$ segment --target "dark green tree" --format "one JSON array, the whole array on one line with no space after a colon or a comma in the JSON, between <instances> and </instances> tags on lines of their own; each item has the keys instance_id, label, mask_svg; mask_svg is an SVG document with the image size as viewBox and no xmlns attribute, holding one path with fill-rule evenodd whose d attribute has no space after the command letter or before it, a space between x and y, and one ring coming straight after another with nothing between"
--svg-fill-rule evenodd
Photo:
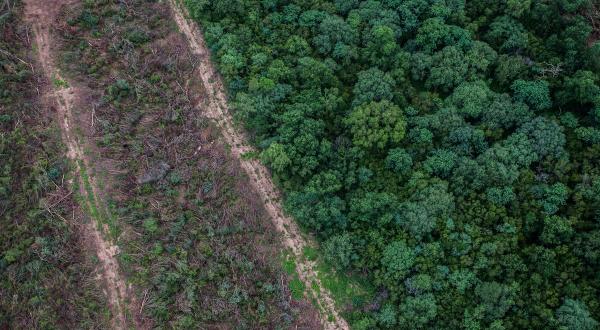
<instances>
[{"instance_id":1,"label":"dark green tree","mask_svg":"<svg viewBox=\"0 0 600 330\"><path fill-rule=\"evenodd\" d=\"M590 314L585 304L577 300L569 299L565 299L564 303L556 310L556 316L560 325L566 329L571 330L590 330L598 328L598 323Z\"/></svg>"}]
</instances>

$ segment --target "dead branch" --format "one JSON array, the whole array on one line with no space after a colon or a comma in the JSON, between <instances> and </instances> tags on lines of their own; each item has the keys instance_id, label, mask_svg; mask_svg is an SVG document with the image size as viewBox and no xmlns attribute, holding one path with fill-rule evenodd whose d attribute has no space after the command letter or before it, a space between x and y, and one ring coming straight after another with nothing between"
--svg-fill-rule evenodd
<instances>
[{"instance_id":1,"label":"dead branch","mask_svg":"<svg viewBox=\"0 0 600 330\"><path fill-rule=\"evenodd\" d=\"M31 63L27 62L15 55L5 50L1 49L0 48L0 53L2 53L19 61L26 65L30 66L32 73L35 73L33 65Z\"/></svg>"},{"instance_id":2,"label":"dead branch","mask_svg":"<svg viewBox=\"0 0 600 330\"><path fill-rule=\"evenodd\" d=\"M53 208L57 205L59 204L67 198L72 194L72 191L69 192L69 193L58 200L58 201L53 204L47 207L52 208Z\"/></svg>"}]
</instances>

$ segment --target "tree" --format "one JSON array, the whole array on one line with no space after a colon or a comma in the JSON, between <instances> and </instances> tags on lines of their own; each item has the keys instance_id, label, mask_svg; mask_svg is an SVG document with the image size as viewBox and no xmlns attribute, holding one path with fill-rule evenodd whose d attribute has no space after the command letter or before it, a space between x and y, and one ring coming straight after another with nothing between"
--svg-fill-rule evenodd
<instances>
[{"instance_id":1,"label":"tree","mask_svg":"<svg viewBox=\"0 0 600 330\"><path fill-rule=\"evenodd\" d=\"M466 48L472 41L471 37L467 31L459 27L452 25L448 25L444 23L443 19L435 17L426 20L419 29L415 38L415 42L421 49L427 53L432 53L437 50L446 46L454 45L462 49Z\"/></svg>"},{"instance_id":2,"label":"tree","mask_svg":"<svg viewBox=\"0 0 600 330\"><path fill-rule=\"evenodd\" d=\"M598 78L593 72L584 70L578 70L573 76L565 78L564 86L562 90L557 93L557 98L563 105L569 102L576 102L580 104L592 103L597 99L600 94L600 87L595 84Z\"/></svg>"},{"instance_id":3,"label":"tree","mask_svg":"<svg viewBox=\"0 0 600 330\"><path fill-rule=\"evenodd\" d=\"M531 119L533 115L529 108L525 104L512 102L511 98L506 94L498 94L493 96L492 102L487 110L482 113L482 121L485 126L491 129L508 129L520 124L527 122Z\"/></svg>"},{"instance_id":4,"label":"tree","mask_svg":"<svg viewBox=\"0 0 600 330\"><path fill-rule=\"evenodd\" d=\"M517 80L513 82L511 87L514 93L515 100L525 103L533 109L539 111L548 109L552 106L552 102L550 98L549 83L544 80L529 81Z\"/></svg>"},{"instance_id":5,"label":"tree","mask_svg":"<svg viewBox=\"0 0 600 330\"><path fill-rule=\"evenodd\" d=\"M496 187L491 187L486 190L486 196L488 200L492 203L496 205L505 205L513 201L516 197L511 187L504 187L500 188Z\"/></svg>"},{"instance_id":6,"label":"tree","mask_svg":"<svg viewBox=\"0 0 600 330\"><path fill-rule=\"evenodd\" d=\"M341 43L337 43L334 48L332 54L333 58L341 62L342 65L347 66L351 65L358 57L358 51L359 51L357 47L353 45L349 45Z\"/></svg>"},{"instance_id":7,"label":"tree","mask_svg":"<svg viewBox=\"0 0 600 330\"><path fill-rule=\"evenodd\" d=\"M538 198L538 202L542 207L545 213L549 215L555 214L561 206L565 204L569 196L569 192L568 187L561 182L558 182L550 186L546 185L540 185L532 187L532 191L535 197Z\"/></svg>"},{"instance_id":8,"label":"tree","mask_svg":"<svg viewBox=\"0 0 600 330\"><path fill-rule=\"evenodd\" d=\"M528 44L528 38L523 25L514 19L508 16L500 16L494 20L494 22L490 25L490 29L485 37L491 44L499 48L503 52L513 52L527 48Z\"/></svg>"},{"instance_id":9,"label":"tree","mask_svg":"<svg viewBox=\"0 0 600 330\"><path fill-rule=\"evenodd\" d=\"M436 218L428 214L424 205L413 202L404 202L401 206L400 210L395 217L395 222L404 229L419 239L433 231L436 226Z\"/></svg>"},{"instance_id":10,"label":"tree","mask_svg":"<svg viewBox=\"0 0 600 330\"><path fill-rule=\"evenodd\" d=\"M521 126L517 131L517 132L525 134L533 142L533 148L539 157L544 157L559 158L564 152L564 147L566 142L566 138L563 132L563 128L559 124L552 120L549 120L544 117L538 117Z\"/></svg>"},{"instance_id":11,"label":"tree","mask_svg":"<svg viewBox=\"0 0 600 330\"><path fill-rule=\"evenodd\" d=\"M242 54L240 54L237 50L233 49L229 49L221 58L220 63L220 69L223 74L229 77L233 77L240 74L242 69L244 69L246 65L246 61Z\"/></svg>"},{"instance_id":12,"label":"tree","mask_svg":"<svg viewBox=\"0 0 600 330\"><path fill-rule=\"evenodd\" d=\"M451 131L445 140L445 144L449 146L447 147L458 155L465 155L472 156L480 153L489 148L483 131L479 129L475 129L470 126L463 126Z\"/></svg>"},{"instance_id":13,"label":"tree","mask_svg":"<svg viewBox=\"0 0 600 330\"><path fill-rule=\"evenodd\" d=\"M412 79L418 81L423 81L426 79L433 64L433 59L431 55L421 52L417 52L410 55L410 70Z\"/></svg>"},{"instance_id":14,"label":"tree","mask_svg":"<svg viewBox=\"0 0 600 330\"><path fill-rule=\"evenodd\" d=\"M383 101L379 102L373 102L359 106L353 110L344 122L347 125L352 136L354 145L367 149L383 149L390 144L394 144L399 142L404 138L406 126L402 112L400 108L388 101Z\"/></svg>"},{"instance_id":15,"label":"tree","mask_svg":"<svg viewBox=\"0 0 600 330\"><path fill-rule=\"evenodd\" d=\"M403 329L422 329L427 328L427 324L431 321L434 320L438 313L438 308L435 297L431 294L426 294L414 297L408 296L401 304L399 310L399 323Z\"/></svg>"},{"instance_id":16,"label":"tree","mask_svg":"<svg viewBox=\"0 0 600 330\"><path fill-rule=\"evenodd\" d=\"M577 138L589 144L599 144L600 142L600 129L598 129L591 127L579 127L575 129L575 134Z\"/></svg>"},{"instance_id":17,"label":"tree","mask_svg":"<svg viewBox=\"0 0 600 330\"><path fill-rule=\"evenodd\" d=\"M356 8L359 4L359 0L335 0L335 6L338 13L345 14L351 10Z\"/></svg>"},{"instance_id":18,"label":"tree","mask_svg":"<svg viewBox=\"0 0 600 330\"><path fill-rule=\"evenodd\" d=\"M425 161L423 164L425 171L431 174L439 176L443 178L447 177L451 172L455 165L457 159L457 155L453 152L448 150L438 149L433 152Z\"/></svg>"},{"instance_id":19,"label":"tree","mask_svg":"<svg viewBox=\"0 0 600 330\"><path fill-rule=\"evenodd\" d=\"M486 166L480 165L479 162L468 157L460 157L457 161L457 165L452 175L449 179L451 183L452 190L455 196L464 196L469 194L474 191L478 191L483 188L484 184L487 180L487 178L485 174Z\"/></svg>"},{"instance_id":20,"label":"tree","mask_svg":"<svg viewBox=\"0 0 600 330\"><path fill-rule=\"evenodd\" d=\"M351 199L350 205L349 216L352 220L355 226L366 224L369 226L375 225L384 226L391 222L393 212L397 206L397 202L395 196L389 193L365 192L367 193L358 194Z\"/></svg>"},{"instance_id":21,"label":"tree","mask_svg":"<svg viewBox=\"0 0 600 330\"><path fill-rule=\"evenodd\" d=\"M525 58L517 55L502 54L498 57L496 69L495 74L495 79L500 85L504 87L509 86L511 82L515 80L520 79L526 74L528 68L527 67Z\"/></svg>"},{"instance_id":22,"label":"tree","mask_svg":"<svg viewBox=\"0 0 600 330\"><path fill-rule=\"evenodd\" d=\"M496 61L498 55L494 49L484 42L478 41L474 41L465 53L465 59L469 66L469 68L467 76L468 80L485 79L488 75L488 70Z\"/></svg>"},{"instance_id":23,"label":"tree","mask_svg":"<svg viewBox=\"0 0 600 330\"><path fill-rule=\"evenodd\" d=\"M290 159L285 151L285 147L281 144L277 143L272 143L268 148L261 153L261 157L262 161L269 166L275 171L280 173L284 171L291 163Z\"/></svg>"},{"instance_id":24,"label":"tree","mask_svg":"<svg viewBox=\"0 0 600 330\"><path fill-rule=\"evenodd\" d=\"M478 163L483 167L484 179L488 185L496 186L511 185L518 177L520 168L527 168L530 164L539 159L539 157L535 151L531 140L525 135L521 133L514 133L505 140L488 149L481 155L477 159Z\"/></svg>"},{"instance_id":25,"label":"tree","mask_svg":"<svg viewBox=\"0 0 600 330\"><path fill-rule=\"evenodd\" d=\"M381 264L384 271L383 280L386 282L397 283L403 280L410 271L414 264L416 255L413 249L406 245L405 241L395 241L385 247L381 261Z\"/></svg>"},{"instance_id":26,"label":"tree","mask_svg":"<svg viewBox=\"0 0 600 330\"><path fill-rule=\"evenodd\" d=\"M547 244L557 244L566 243L570 239L573 234L573 230L569 221L565 218L553 215L555 216L546 216L544 219L544 226L541 238L542 241Z\"/></svg>"},{"instance_id":27,"label":"tree","mask_svg":"<svg viewBox=\"0 0 600 330\"><path fill-rule=\"evenodd\" d=\"M383 68L390 67L394 60L394 55L398 52L399 46L397 45L394 31L391 27L383 25L375 25L369 32L370 35L367 42L367 46L364 51L368 63L375 66L375 65Z\"/></svg>"},{"instance_id":28,"label":"tree","mask_svg":"<svg viewBox=\"0 0 600 330\"><path fill-rule=\"evenodd\" d=\"M448 92L454 87L465 81L469 68L468 63L464 60L465 54L460 49L455 46L447 46L440 51L435 53L432 58L432 63L434 63L430 70L428 77L425 83L427 87L434 88L439 88L443 91Z\"/></svg>"},{"instance_id":29,"label":"tree","mask_svg":"<svg viewBox=\"0 0 600 330\"><path fill-rule=\"evenodd\" d=\"M299 59L298 60L297 73L303 83L314 88L336 85L337 79L331 66L327 63L311 57L304 57Z\"/></svg>"},{"instance_id":30,"label":"tree","mask_svg":"<svg viewBox=\"0 0 600 330\"><path fill-rule=\"evenodd\" d=\"M489 322L503 317L506 313L515 303L514 298L517 292L517 284L507 285L495 282L481 282L475 289L475 293L484 309L486 318Z\"/></svg>"},{"instance_id":31,"label":"tree","mask_svg":"<svg viewBox=\"0 0 600 330\"><path fill-rule=\"evenodd\" d=\"M432 145L433 141L433 134L429 129L416 127L416 128L411 129L409 133L409 140L415 144L416 145L418 145L422 147L429 147Z\"/></svg>"},{"instance_id":32,"label":"tree","mask_svg":"<svg viewBox=\"0 0 600 330\"><path fill-rule=\"evenodd\" d=\"M409 173L412 167L413 163L412 157L405 150L401 148L396 148L390 150L385 160L385 166L389 169L400 175L404 175Z\"/></svg>"},{"instance_id":33,"label":"tree","mask_svg":"<svg viewBox=\"0 0 600 330\"><path fill-rule=\"evenodd\" d=\"M420 187L421 182L416 184L420 186L413 193L409 201L406 201L401 204L395 218L396 225L397 224L419 240L430 233L435 230L438 219L446 219L453 211L455 206L452 194L447 191L447 184L443 182L432 183L428 182L426 187Z\"/></svg>"},{"instance_id":34,"label":"tree","mask_svg":"<svg viewBox=\"0 0 600 330\"><path fill-rule=\"evenodd\" d=\"M359 72L357 76L358 80L353 90L354 99L352 103L353 106L357 106L374 101L377 102L385 100L391 101L393 97L393 89L395 85L394 79L389 75L376 68L371 69Z\"/></svg>"},{"instance_id":35,"label":"tree","mask_svg":"<svg viewBox=\"0 0 600 330\"><path fill-rule=\"evenodd\" d=\"M381 309L377 317L379 324L380 324L386 328L391 328L396 325L397 321L397 319L396 310L392 304L385 304Z\"/></svg>"},{"instance_id":36,"label":"tree","mask_svg":"<svg viewBox=\"0 0 600 330\"><path fill-rule=\"evenodd\" d=\"M506 14L516 18L522 17L524 14L528 12L531 5L532 0L507 0L506 5L506 11L505 9Z\"/></svg>"},{"instance_id":37,"label":"tree","mask_svg":"<svg viewBox=\"0 0 600 330\"><path fill-rule=\"evenodd\" d=\"M327 240L323 245L323 254L327 262L334 267L340 270L346 270L350 267L351 263L357 259L357 256L354 250L352 240L352 236L346 233L340 235L336 235Z\"/></svg>"},{"instance_id":38,"label":"tree","mask_svg":"<svg viewBox=\"0 0 600 330\"><path fill-rule=\"evenodd\" d=\"M307 191L292 191L286 200L285 209L300 223L317 233L323 237L329 237L346 228L348 221L345 213L346 203L337 196L325 195Z\"/></svg>"},{"instance_id":39,"label":"tree","mask_svg":"<svg viewBox=\"0 0 600 330\"><path fill-rule=\"evenodd\" d=\"M580 301L567 298L561 306L556 311L556 316L560 325L568 330L590 330L597 329L598 323L590 314L585 304Z\"/></svg>"},{"instance_id":40,"label":"tree","mask_svg":"<svg viewBox=\"0 0 600 330\"><path fill-rule=\"evenodd\" d=\"M458 113L468 118L479 118L482 112L488 111L494 95L487 85L484 81L479 80L472 82L467 82L463 83L454 89L453 93L445 100L446 104L456 107Z\"/></svg>"},{"instance_id":41,"label":"tree","mask_svg":"<svg viewBox=\"0 0 600 330\"><path fill-rule=\"evenodd\" d=\"M477 278L475 274L471 271L467 269L461 269L451 273L449 277L449 282L460 292L465 294L466 290L475 285Z\"/></svg>"},{"instance_id":42,"label":"tree","mask_svg":"<svg viewBox=\"0 0 600 330\"><path fill-rule=\"evenodd\" d=\"M301 27L309 29L316 33L316 30L319 25L328 15L326 12L317 10L307 10L302 13L299 18L298 22Z\"/></svg>"},{"instance_id":43,"label":"tree","mask_svg":"<svg viewBox=\"0 0 600 330\"><path fill-rule=\"evenodd\" d=\"M298 35L293 35L288 38L285 44L284 48L288 54L300 58L305 57L309 55L311 51L311 47L305 39Z\"/></svg>"},{"instance_id":44,"label":"tree","mask_svg":"<svg viewBox=\"0 0 600 330\"><path fill-rule=\"evenodd\" d=\"M404 282L407 292L412 295L420 295L431 291L433 286L433 281L431 277L427 274L418 274L406 279Z\"/></svg>"},{"instance_id":45,"label":"tree","mask_svg":"<svg viewBox=\"0 0 600 330\"><path fill-rule=\"evenodd\" d=\"M319 25L318 34L313 39L313 44L318 52L323 54L327 54L331 52L337 43L348 45L351 45L355 43L355 32L341 17L334 15L328 15L323 19Z\"/></svg>"}]
</instances>

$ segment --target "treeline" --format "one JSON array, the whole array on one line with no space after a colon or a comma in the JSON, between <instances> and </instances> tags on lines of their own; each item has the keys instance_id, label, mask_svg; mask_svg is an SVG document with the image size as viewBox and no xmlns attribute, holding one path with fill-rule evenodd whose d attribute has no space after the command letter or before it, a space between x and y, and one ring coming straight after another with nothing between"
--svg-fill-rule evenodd
<instances>
[{"instance_id":1,"label":"treeline","mask_svg":"<svg viewBox=\"0 0 600 330\"><path fill-rule=\"evenodd\" d=\"M378 287L385 302L375 310L365 307L369 302L356 302L345 314L355 328L595 329L600 309L600 41L598 5L589 0L530 1L398 0L309 0L277 1L226 0L218 1L186 0L186 5L200 24L229 90L236 111L262 151L261 157L286 193L287 210L321 241L325 258L342 271L366 277Z\"/></svg>"},{"instance_id":2,"label":"treeline","mask_svg":"<svg viewBox=\"0 0 600 330\"><path fill-rule=\"evenodd\" d=\"M85 245L75 219L82 219L81 210L76 201L77 190L70 183L70 165L65 156L65 147L60 143L61 135L52 112L41 102L39 93L45 85L31 53L31 32L22 20L23 6L21 2L11 0L0 3L0 329L109 328L109 314L103 293L94 276L95 264L91 255L84 250Z\"/></svg>"}]
</instances>

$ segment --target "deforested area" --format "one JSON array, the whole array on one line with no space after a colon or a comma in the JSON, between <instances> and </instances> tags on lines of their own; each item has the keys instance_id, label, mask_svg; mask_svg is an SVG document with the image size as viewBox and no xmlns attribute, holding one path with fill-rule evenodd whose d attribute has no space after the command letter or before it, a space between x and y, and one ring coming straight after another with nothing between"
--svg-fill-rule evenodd
<instances>
[{"instance_id":1,"label":"deforested area","mask_svg":"<svg viewBox=\"0 0 600 330\"><path fill-rule=\"evenodd\" d=\"M511 1L465 0L302 0L280 1L224 0L220 1L182 0L193 18L197 21L227 87L234 114L246 128L284 194L287 211L323 244L314 255L338 283L350 278L366 284L367 296L343 292L337 303L353 329L597 329L600 318L600 57L599 3L591 0Z\"/></svg>"},{"instance_id":2,"label":"deforested area","mask_svg":"<svg viewBox=\"0 0 600 330\"><path fill-rule=\"evenodd\" d=\"M315 307L305 299L292 271L287 272L280 238L266 215L263 204L249 184L237 160L231 157L228 146L223 143L203 104L207 96L197 76L198 64L171 18L169 7L161 2L135 1L86 1L66 8L59 28L63 45L60 50L61 71L70 79L85 86L89 93L82 105L79 133L84 140L91 141L84 152L91 165L87 170L98 183L106 210L99 210L106 233L119 248L119 266L134 292L136 301L128 307L139 328L259 328L278 329L297 328L312 329L321 327Z\"/></svg>"},{"instance_id":3,"label":"deforested area","mask_svg":"<svg viewBox=\"0 0 600 330\"><path fill-rule=\"evenodd\" d=\"M43 97L51 88L51 82L44 78L33 50L35 46L30 26L24 20L24 4L18 0L10 0L0 3L0 329L48 329L52 328L75 329L103 329L108 326L110 317L101 283L97 281L96 257L87 249L80 222L85 216L76 199L77 191L73 184L72 163L65 157L66 149L61 140L61 131L51 110L53 99Z\"/></svg>"}]
</instances>

